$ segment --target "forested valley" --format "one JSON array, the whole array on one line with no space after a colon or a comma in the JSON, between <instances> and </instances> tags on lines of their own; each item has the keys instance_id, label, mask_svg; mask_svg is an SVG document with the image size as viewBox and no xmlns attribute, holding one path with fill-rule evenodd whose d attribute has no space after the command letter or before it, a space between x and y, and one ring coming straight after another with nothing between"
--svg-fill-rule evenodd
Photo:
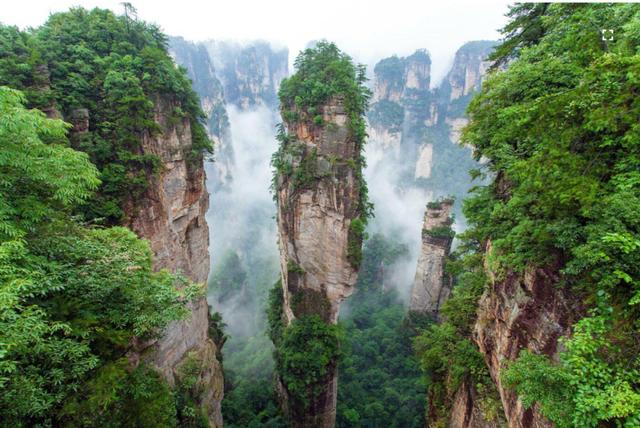
<instances>
[{"instance_id":1,"label":"forested valley","mask_svg":"<svg viewBox=\"0 0 640 428\"><path fill-rule=\"evenodd\" d=\"M118 10L73 8L52 14L39 27L23 29L0 22L0 426L5 427L477 427L640 427L640 6L636 4L518 3L498 12L507 16L500 40L470 40L458 47L446 72L435 76L437 59L416 39L412 54L384 56L364 65L356 52L344 50L327 35L296 52L268 41L186 40L140 18L134 6L124 2Z\"/></svg>"}]
</instances>

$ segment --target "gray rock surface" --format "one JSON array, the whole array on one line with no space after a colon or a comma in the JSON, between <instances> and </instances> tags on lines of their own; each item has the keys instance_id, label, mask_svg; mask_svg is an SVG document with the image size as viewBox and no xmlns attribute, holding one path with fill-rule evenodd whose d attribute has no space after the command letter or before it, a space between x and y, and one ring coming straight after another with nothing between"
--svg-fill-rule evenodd
<instances>
[{"instance_id":1,"label":"gray rock surface","mask_svg":"<svg viewBox=\"0 0 640 428\"><path fill-rule=\"evenodd\" d=\"M209 202L209 197L204 185L205 177L202 160L190 162L186 156L192 145L190 123L186 118L176 124L169 119L171 110L178 105L164 98L156 98L155 103L155 120L163 131L156 135L144 135L142 142L143 153L157 155L162 161L162 170L157 174L149 174L149 187L142 196L128 201L125 208L128 218L128 226L140 236L148 240L154 255L154 268L183 273L187 278L197 283L205 283L209 272L209 235L205 215ZM223 381L221 364L216 358L217 346L208 336L209 320L209 309L204 296L188 305L191 313L186 319L171 323L159 339L151 343L138 343L136 355L129 356L133 360L140 358L154 365L172 385L179 381L180 366L188 359L197 359L201 368L198 380L202 393L199 401L212 427L222 427L221 401L223 394Z\"/></svg>"},{"instance_id":2,"label":"gray rock surface","mask_svg":"<svg viewBox=\"0 0 640 428\"><path fill-rule=\"evenodd\" d=\"M415 278L412 288L409 310L428 315L435 319L439 319L439 310L441 306L451 293L452 283L450 276L445 274L444 267L451 245L453 238L448 236L444 237L432 236L433 232L449 228L452 222L451 215L453 203L450 199L434 204L438 206L428 206L425 213L422 234L422 245L418 260Z\"/></svg>"}]
</instances>

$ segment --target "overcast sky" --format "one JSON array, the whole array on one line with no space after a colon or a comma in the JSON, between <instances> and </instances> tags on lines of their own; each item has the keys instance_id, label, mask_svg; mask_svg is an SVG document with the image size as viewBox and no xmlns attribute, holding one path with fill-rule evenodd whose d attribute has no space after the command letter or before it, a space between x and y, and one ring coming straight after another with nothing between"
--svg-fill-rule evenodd
<instances>
[{"instance_id":1,"label":"overcast sky","mask_svg":"<svg viewBox=\"0 0 640 428\"><path fill-rule=\"evenodd\" d=\"M130 0L138 11L139 18L157 23L170 35L178 35L191 40L221 39L242 41L261 39L289 47L291 58L310 41L324 38L334 42L360 62L373 64L380 59L393 54L407 55L419 48L427 48L431 54L434 81L446 73L456 49L468 40L499 40L498 29L506 23L505 13L510 2L501 0L481 1L349 0L225 0L207 1L185 0L173 1L151 0ZM91 8L97 6L111 9L120 14L123 9L120 0L16 0L4 5L0 18L1 23L22 27L37 26L44 22L51 12L62 11L76 5Z\"/></svg>"}]
</instances>

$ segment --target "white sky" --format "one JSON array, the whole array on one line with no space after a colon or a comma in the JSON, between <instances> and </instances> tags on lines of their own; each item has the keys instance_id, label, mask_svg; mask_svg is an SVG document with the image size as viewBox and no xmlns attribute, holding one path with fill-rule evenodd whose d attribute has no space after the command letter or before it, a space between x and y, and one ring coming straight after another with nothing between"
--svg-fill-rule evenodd
<instances>
[{"instance_id":1,"label":"white sky","mask_svg":"<svg viewBox=\"0 0 640 428\"><path fill-rule=\"evenodd\" d=\"M446 73L456 49L468 40L496 40L500 37L497 30L505 24L508 0L479 1L445 0L438 1L394 0L226 0L203 1L187 0L173 1L151 0L129 0L137 8L139 18L159 24L167 34L180 36L193 41L211 39L243 41L261 39L289 47L291 58L310 41L324 38L337 43L339 47L361 62L372 65L380 59L394 54L407 55L419 48L427 48L432 56L433 80L437 80ZM121 0L16 0L3 2L0 22L21 27L37 26L44 22L51 12L62 11L77 5L89 8L97 6L122 12Z\"/></svg>"}]
</instances>

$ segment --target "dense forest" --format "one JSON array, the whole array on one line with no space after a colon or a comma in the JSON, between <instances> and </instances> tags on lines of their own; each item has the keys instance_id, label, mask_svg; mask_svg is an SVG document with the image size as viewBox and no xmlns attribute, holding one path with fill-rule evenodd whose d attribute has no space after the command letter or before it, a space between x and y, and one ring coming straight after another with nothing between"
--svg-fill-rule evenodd
<instances>
[{"instance_id":1,"label":"dense forest","mask_svg":"<svg viewBox=\"0 0 640 428\"><path fill-rule=\"evenodd\" d=\"M638 119L640 112L637 94L640 74L640 8L636 5L522 4L510 9L511 22L504 28L505 40L494 52L495 69L468 110L471 121L462 138L474 147L476 157L489 160L479 173L495 177L490 185L478 187L463 205L470 227L462 236L457 259L449 266L457 274L457 287L443 310L447 321L427 329L416 342L431 388L439 389L437 402L444 414L454 392L465 377L491 390L492 384L485 362L471 338L480 296L492 284L542 267L557 276L553 284L574 304L563 309L579 319L572 327L573 335L557 339L563 344L558 355L537 355L525 349L501 374L503 385L517 392L525 407L539 406L539 411L558 427L635 426L640 422L638 276ZM604 37L599 29L615 29L615 38ZM493 407L494 393L487 392L487 407Z\"/></svg>"},{"instance_id":2,"label":"dense forest","mask_svg":"<svg viewBox=\"0 0 640 428\"><path fill-rule=\"evenodd\" d=\"M14 27L0 26L0 146L0 274L1 278L0 411L3 426L193 426L203 421L191 402L188 382L172 392L160 375L143 363L132 370L126 356L132 341L155 338L169 322L186 317L186 303L205 291L179 274L152 270L152 253L148 244L120 224L125 223L125 203L143 190L159 166L155 157L140 151L142 137L159 132L152 110L156 97L170 96L182 105L172 113L190 119L194 137L192 157L195 163L212 147L200 122L202 116L198 101L183 71L176 68L167 53L165 36L154 26L100 9L88 11L80 8L52 15L44 26L25 33ZM70 127L60 119L71 121L83 111L91 114L90 126L81 133L69 133Z\"/></svg>"},{"instance_id":3,"label":"dense forest","mask_svg":"<svg viewBox=\"0 0 640 428\"><path fill-rule=\"evenodd\" d=\"M425 400L426 388L421 374L419 362L413 351L412 341L418 329L429 322L418 317L411 319L406 316L406 309L394 288L384 288L384 266L390 266L408 250L379 235L375 235L368 239L363 250L363 261L357 285L358 290L343 310L340 325L342 338L341 343L340 377L336 426L343 427L419 427L424 425ZM257 353L251 349L247 349L243 364L231 372L225 368L228 383L234 386L226 393L223 408L226 427L283 427L287 426L278 408L277 396L273 383L273 366L267 356L256 357ZM256 348L262 346L263 352L273 352L264 339L254 338ZM279 299L277 286L270 297L273 302ZM266 340L266 330L262 335Z\"/></svg>"},{"instance_id":4,"label":"dense forest","mask_svg":"<svg viewBox=\"0 0 640 428\"><path fill-rule=\"evenodd\" d=\"M636 4L561 4L525 3L512 6L479 93L464 95L469 120L460 142L471 149L479 167L469 172L479 183L462 202L467 229L455 235L451 227L428 232L456 239L453 251L447 255L443 281L450 281L452 292L435 317L409 312L390 270L411 251L398 236L370 232L374 211L363 174L369 97L365 69L332 43L321 41L299 54L294 74L280 84L279 97L283 123L276 129L280 146L272 157L274 198L286 216L290 206L277 199L283 188L296 196L321 184L354 186L338 204L350 207L345 258L358 279L334 320L328 296L296 286L308 272L294 261L284 262L282 277L272 288L245 293L249 282L237 252L224 253L210 279L219 306L233 299L261 309L250 321L262 331L236 342L228 339L221 316L210 315L206 340L218 345L215 361L224 363L219 348L226 342L235 359L224 367L224 390L217 391L226 427L288 427L298 415L305 416L338 372L336 427L415 427L476 426L468 418L481 416L484 427L546 425L566 427L640 427L640 6ZM187 123L192 144L181 148L191 177L213 151L200 102L184 69L175 66L160 28L137 19L128 3L125 14L79 8L51 15L41 27L26 30L0 25L0 427L214 427L199 401L204 389L197 360L187 359L172 381L133 350L160 337L167 327L190 316L193 305L207 291L178 270L157 269L151 244L131 230L132 205L166 169L158 155L144 150L143 142L162 134L158 106L168 106L166 126ZM301 143L302 136L342 138L355 147L351 158L323 154ZM406 112L384 99L369 112L370 118L399 131ZM380 63L380 72L404 73L394 56ZM346 115L344 134L331 120L340 113ZM462 413L467 425L451 421ZM420 50L420 62L431 63Z\"/></svg>"}]
</instances>

